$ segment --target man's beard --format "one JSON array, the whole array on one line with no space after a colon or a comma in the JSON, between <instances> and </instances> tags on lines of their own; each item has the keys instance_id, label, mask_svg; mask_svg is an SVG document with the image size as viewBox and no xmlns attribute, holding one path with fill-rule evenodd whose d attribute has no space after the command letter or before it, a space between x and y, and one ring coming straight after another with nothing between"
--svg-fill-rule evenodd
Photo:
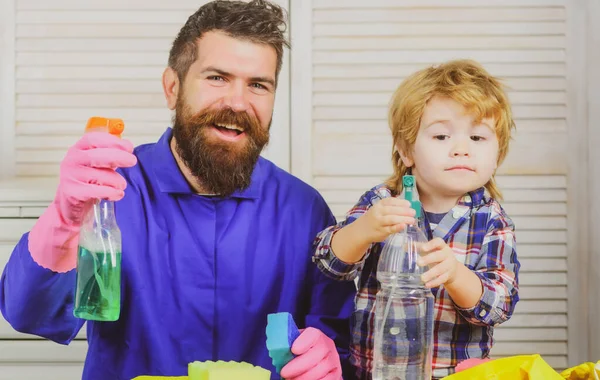
<instances>
[{"instance_id":1,"label":"man's beard","mask_svg":"<svg viewBox=\"0 0 600 380\"><path fill-rule=\"evenodd\" d=\"M258 119L249 115L245 112L235 112L229 108L218 110L205 109L194 115L187 104L180 97L177 102L173 130L173 135L176 140L176 151L192 174L206 192L222 196L228 196L235 192L246 189L250 184L253 170L262 150L269 140L269 131L260 125ZM213 133L211 129L215 124L224 125L235 125L243 129L246 135L244 143L219 140Z\"/></svg>"}]
</instances>

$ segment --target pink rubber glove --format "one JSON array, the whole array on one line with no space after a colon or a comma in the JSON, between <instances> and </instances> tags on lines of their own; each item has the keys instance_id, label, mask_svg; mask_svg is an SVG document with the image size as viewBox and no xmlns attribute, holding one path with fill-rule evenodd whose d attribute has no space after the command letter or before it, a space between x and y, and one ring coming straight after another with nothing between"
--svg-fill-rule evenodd
<instances>
[{"instance_id":1,"label":"pink rubber glove","mask_svg":"<svg viewBox=\"0 0 600 380\"><path fill-rule=\"evenodd\" d=\"M291 348L292 353L297 356L281 369L281 377L287 380L338 380L342 379L342 373L340 359L334 341L319 330L311 327L303 330L299 336L294 342Z\"/></svg>"},{"instance_id":2,"label":"pink rubber glove","mask_svg":"<svg viewBox=\"0 0 600 380\"><path fill-rule=\"evenodd\" d=\"M114 170L119 167L130 167L136 165L137 159L132 153L133 149L132 143L104 132L88 132L73 146L69 149L60 166L59 184L54 200L39 218L29 234L28 248L34 261L41 266L56 272L66 272L76 267L79 232L84 216L96 199L120 200L124 195L126 180Z\"/></svg>"},{"instance_id":3,"label":"pink rubber glove","mask_svg":"<svg viewBox=\"0 0 600 380\"><path fill-rule=\"evenodd\" d=\"M487 359L474 358L470 358L472 359L467 359L459 363L455 368L455 372L460 372L471 368L489 361L492 359L485 358Z\"/></svg>"}]
</instances>

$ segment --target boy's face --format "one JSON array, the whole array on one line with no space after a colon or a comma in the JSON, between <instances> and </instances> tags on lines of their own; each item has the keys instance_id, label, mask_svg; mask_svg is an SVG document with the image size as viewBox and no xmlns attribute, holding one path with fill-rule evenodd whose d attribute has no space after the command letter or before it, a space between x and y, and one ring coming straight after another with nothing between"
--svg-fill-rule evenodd
<instances>
[{"instance_id":1,"label":"boy's face","mask_svg":"<svg viewBox=\"0 0 600 380\"><path fill-rule=\"evenodd\" d=\"M435 96L431 99L425 107L416 141L413 150L409 156L402 154L402 158L406 166L411 167L419 186L419 191L428 197L461 197L466 193L482 187L490 180L496 169L499 150L499 143L494 129L495 125L495 119L486 119L476 122L473 116L465 113L465 109L460 103L448 98Z\"/></svg>"}]
</instances>

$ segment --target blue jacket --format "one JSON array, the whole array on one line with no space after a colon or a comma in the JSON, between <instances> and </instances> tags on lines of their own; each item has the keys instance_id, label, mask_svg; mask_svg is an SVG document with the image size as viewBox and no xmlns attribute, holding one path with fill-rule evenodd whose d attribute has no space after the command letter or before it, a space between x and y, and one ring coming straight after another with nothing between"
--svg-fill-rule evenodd
<instances>
[{"instance_id":1,"label":"blue jacket","mask_svg":"<svg viewBox=\"0 0 600 380\"><path fill-rule=\"evenodd\" d=\"M136 167L120 170L128 184L124 198L116 203L117 221L122 233L122 303L120 319L115 322L87 322L87 335L89 347L83 371L83 380L129 380L138 375L180 376L187 374L187 364L192 361L219 360L246 361L273 371L273 379L278 379L267 353L265 330L268 313L286 311L292 314L300 328L312 326L320 329L335 340L344 364L348 358L349 324L355 290L353 282L336 282L325 277L311 261L312 243L318 232L335 222L330 210L316 190L262 158L257 162L249 188L225 198L196 195L178 168L169 146L172 131L168 128L158 142L137 147L135 151L138 161ZM61 274L40 267L32 259L28 249L28 234L25 234L15 248L0 280L0 311L16 330L46 338L67 345L77 334L85 321L73 316L76 270Z\"/></svg>"}]
</instances>

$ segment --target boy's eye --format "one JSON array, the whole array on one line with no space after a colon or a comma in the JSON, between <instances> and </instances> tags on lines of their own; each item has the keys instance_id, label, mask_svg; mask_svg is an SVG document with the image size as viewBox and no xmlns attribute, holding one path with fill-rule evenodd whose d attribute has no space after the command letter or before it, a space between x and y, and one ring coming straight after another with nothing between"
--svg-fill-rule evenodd
<instances>
[{"instance_id":1,"label":"boy's eye","mask_svg":"<svg viewBox=\"0 0 600 380\"><path fill-rule=\"evenodd\" d=\"M450 137L447 135L436 135L435 134L434 139L441 141L443 141Z\"/></svg>"},{"instance_id":2,"label":"boy's eye","mask_svg":"<svg viewBox=\"0 0 600 380\"><path fill-rule=\"evenodd\" d=\"M473 135L475 136L471 136L472 141L482 141L486 139L482 136L481 136Z\"/></svg>"}]
</instances>

